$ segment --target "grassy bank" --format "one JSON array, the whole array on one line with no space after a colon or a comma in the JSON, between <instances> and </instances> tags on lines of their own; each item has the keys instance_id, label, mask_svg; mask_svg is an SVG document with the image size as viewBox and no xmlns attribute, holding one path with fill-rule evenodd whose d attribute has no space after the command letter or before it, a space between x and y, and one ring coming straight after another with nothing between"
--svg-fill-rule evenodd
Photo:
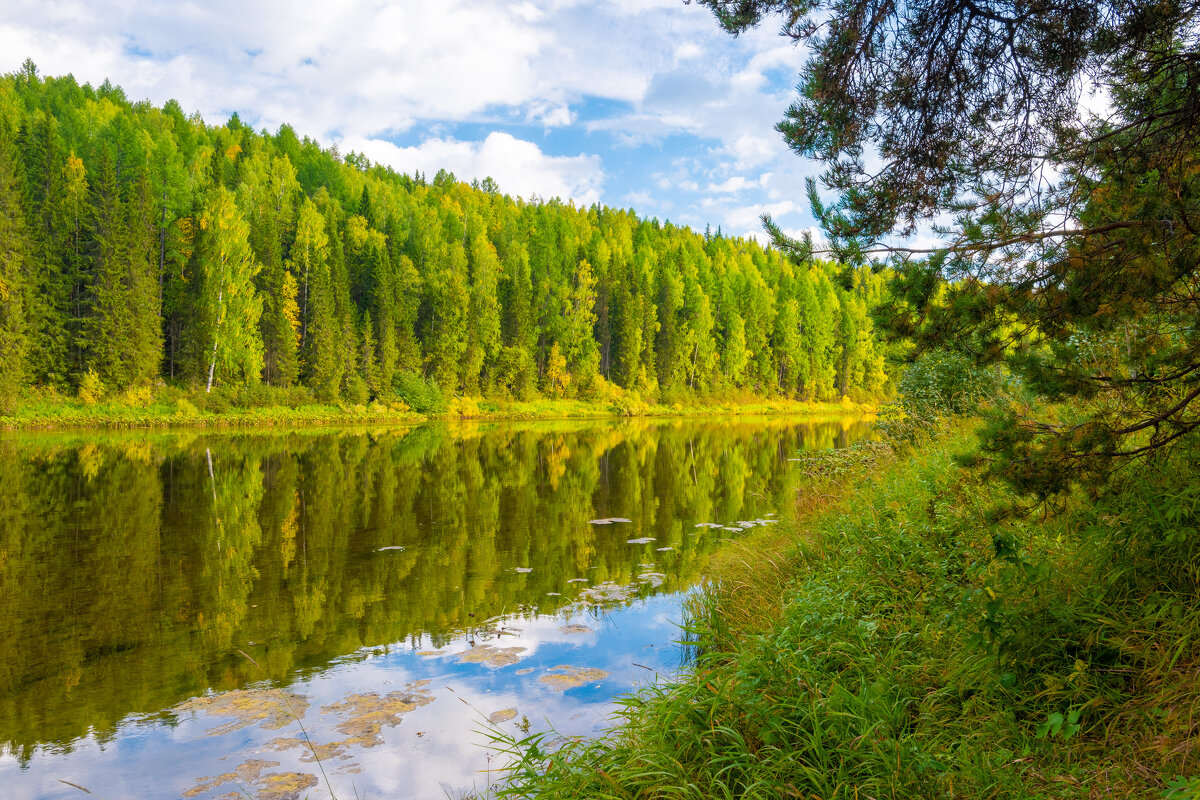
<instances>
[{"instance_id":1,"label":"grassy bank","mask_svg":"<svg viewBox=\"0 0 1200 800\"><path fill-rule=\"evenodd\" d=\"M1200 633L1198 629L1200 509L1197 458L1188 454L1126 474L1109 494L1074 497L1030 514L1012 514L1015 497L956 465L954 456L972 448L970 431L961 429L900 457L875 444L806 462L815 479L788 526L743 543L714 568L715 580L692 605L689 635L698 641L696 663L681 679L624 702L615 729L598 739L557 742L547 735L499 743L522 757L504 796L550 798L998 798L1169 797L1175 800L1200 796Z\"/></svg>"},{"instance_id":2,"label":"grassy bank","mask_svg":"<svg viewBox=\"0 0 1200 800\"><path fill-rule=\"evenodd\" d=\"M417 412L403 403L370 402L364 405L322 404L303 398L293 402L279 393L266 393L261 397L242 397L167 389L157 392L144 391L93 401L53 394L41 394L23 399L9 416L0 416L0 429L214 427L324 425L376 423L412 423L438 419L518 420L674 416L785 415L832 419L871 413L873 407L848 401L841 403L813 403L782 399L768 400L748 396L724 401L656 404L621 397L615 400L551 399L523 401L476 398L453 398L435 411Z\"/></svg>"}]
</instances>

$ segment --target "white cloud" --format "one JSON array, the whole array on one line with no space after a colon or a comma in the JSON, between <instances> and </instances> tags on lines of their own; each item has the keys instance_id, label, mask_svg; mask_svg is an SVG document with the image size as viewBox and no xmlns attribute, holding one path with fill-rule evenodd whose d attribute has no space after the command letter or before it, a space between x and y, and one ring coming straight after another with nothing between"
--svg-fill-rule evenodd
<instances>
[{"instance_id":1,"label":"white cloud","mask_svg":"<svg viewBox=\"0 0 1200 800\"><path fill-rule=\"evenodd\" d=\"M406 174L419 170L431 176L441 168L454 173L458 179L468 181L492 176L503 192L527 198L535 194L547 199L554 197L569 198L582 205L599 202L605 176L599 156L582 154L571 157L546 155L536 144L500 132L492 132L481 142L459 141L451 138L429 139L414 147L401 147L381 139L347 138L338 143L343 152L359 151L376 163L382 163Z\"/></svg>"},{"instance_id":2,"label":"white cloud","mask_svg":"<svg viewBox=\"0 0 1200 800\"><path fill-rule=\"evenodd\" d=\"M731 177L719 184L710 184L707 191L721 193L736 193L757 185L739 174Z\"/></svg>"},{"instance_id":3,"label":"white cloud","mask_svg":"<svg viewBox=\"0 0 1200 800\"><path fill-rule=\"evenodd\" d=\"M647 191L635 191L625 195L624 199L625 203L635 208L639 208L644 209L656 205L654 198Z\"/></svg>"},{"instance_id":4,"label":"white cloud","mask_svg":"<svg viewBox=\"0 0 1200 800\"><path fill-rule=\"evenodd\" d=\"M645 199L648 214L676 208L683 217L735 230L755 216L736 211L753 203L778 204L802 199L803 177L816 171L789 152L773 128L791 100L792 84L805 56L766 24L735 39L722 32L707 9L673 0L389 0L212 2L131 0L9 0L0 23L0 69L15 70L28 55L48 74L72 74L95 85L109 77L133 99L177 100L216 123L236 109L250 126L272 130L287 121L303 134L408 171L448 168L464 179L491 175L507 193L571 197L581 203L604 201L605 187L617 197ZM601 165L628 162L624 186ZM673 157L680 142L699 158L680 166ZM806 212L797 205L792 225L807 224ZM629 148L607 158L614 145Z\"/></svg>"}]
</instances>

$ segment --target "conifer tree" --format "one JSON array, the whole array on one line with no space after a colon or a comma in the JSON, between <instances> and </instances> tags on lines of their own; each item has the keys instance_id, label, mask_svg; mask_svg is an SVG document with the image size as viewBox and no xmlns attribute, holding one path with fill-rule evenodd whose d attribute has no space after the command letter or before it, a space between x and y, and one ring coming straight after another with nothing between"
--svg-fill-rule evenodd
<instances>
[{"instance_id":1,"label":"conifer tree","mask_svg":"<svg viewBox=\"0 0 1200 800\"><path fill-rule=\"evenodd\" d=\"M0 413L9 414L14 410L17 396L24 379L28 345L27 314L27 289L25 282L29 260L30 243L21 202L21 193L11 139L4 122L0 119Z\"/></svg>"}]
</instances>

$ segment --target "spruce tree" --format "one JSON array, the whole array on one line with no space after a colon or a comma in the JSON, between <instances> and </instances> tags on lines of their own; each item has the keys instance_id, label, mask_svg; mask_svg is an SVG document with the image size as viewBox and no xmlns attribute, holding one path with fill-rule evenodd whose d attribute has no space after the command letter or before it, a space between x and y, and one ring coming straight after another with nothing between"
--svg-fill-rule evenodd
<instances>
[{"instance_id":1,"label":"spruce tree","mask_svg":"<svg viewBox=\"0 0 1200 800\"><path fill-rule=\"evenodd\" d=\"M15 409L17 397L24 380L28 347L27 310L27 287L25 283L30 256L30 241L21 202L21 192L10 133L0 120L0 413L11 414Z\"/></svg>"}]
</instances>

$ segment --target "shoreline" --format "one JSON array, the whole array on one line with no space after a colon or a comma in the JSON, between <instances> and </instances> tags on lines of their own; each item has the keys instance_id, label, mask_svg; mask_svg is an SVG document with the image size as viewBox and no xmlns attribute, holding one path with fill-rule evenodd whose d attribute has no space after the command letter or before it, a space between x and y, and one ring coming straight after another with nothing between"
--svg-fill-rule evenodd
<instances>
[{"instance_id":1,"label":"shoreline","mask_svg":"<svg viewBox=\"0 0 1200 800\"><path fill-rule=\"evenodd\" d=\"M445 413L420 413L374 402L367 406L307 404L294 407L278 405L210 411L184 407L179 402L153 401L140 406L119 400L89 405L77 400L59 399L20 405L14 414L0 418L0 430L7 432L64 430L135 430L235 428L284 428L374 424L385 425L412 425L443 421L466 422L652 418L700 418L746 416L791 416L824 419L874 416L877 405L852 401L826 402L757 399L747 402L714 402L704 405L625 403L579 400L514 401L465 398L455 400Z\"/></svg>"},{"instance_id":2,"label":"shoreline","mask_svg":"<svg viewBox=\"0 0 1200 800\"><path fill-rule=\"evenodd\" d=\"M1050 515L1005 518L1017 498L1007 486L978 479L960 460L974 452L976 422L964 421L910 449L867 446L841 455L818 455L803 467L812 482L780 525L739 541L708 564L706 588L690 603L685 619L694 659L682 673L619 701L611 723L597 735L556 741L543 734L493 737L493 751L512 760L490 797L554 800L604 796L610 786L622 786L622 797L1008 797L1085 797L1098 788L1105 796L1173 797L1172 786L1197 786L1194 757L1176 758L1194 738L1194 613L1162 619L1163 588L1181 577L1162 575L1156 556L1173 527L1116 495L1097 500L1076 492ZM1157 492L1176 485L1175 476L1141 472ZM1161 657L1163 641L1182 643L1169 659ZM1110 581L1098 592L1093 578L1099 569ZM1146 532L1130 543L1126 525ZM997 552L1011 540L1013 552Z\"/></svg>"}]
</instances>

